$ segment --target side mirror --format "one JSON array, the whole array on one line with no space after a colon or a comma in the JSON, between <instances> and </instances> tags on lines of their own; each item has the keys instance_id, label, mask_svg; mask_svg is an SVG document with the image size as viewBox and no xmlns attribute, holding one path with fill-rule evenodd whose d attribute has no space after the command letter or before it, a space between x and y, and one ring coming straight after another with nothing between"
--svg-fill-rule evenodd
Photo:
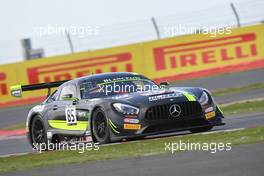
<instances>
[{"instance_id":1,"label":"side mirror","mask_svg":"<svg viewBox=\"0 0 264 176\"><path fill-rule=\"evenodd\" d=\"M79 102L78 98L75 98L72 103L72 105L77 105Z\"/></svg>"},{"instance_id":2,"label":"side mirror","mask_svg":"<svg viewBox=\"0 0 264 176\"><path fill-rule=\"evenodd\" d=\"M62 96L62 100L67 100L75 102L75 103L78 102L79 99L75 97L73 97L73 94L66 94Z\"/></svg>"},{"instance_id":3,"label":"side mirror","mask_svg":"<svg viewBox=\"0 0 264 176\"><path fill-rule=\"evenodd\" d=\"M169 82L161 82L160 85L161 88L168 88L169 86Z\"/></svg>"},{"instance_id":4,"label":"side mirror","mask_svg":"<svg viewBox=\"0 0 264 176\"><path fill-rule=\"evenodd\" d=\"M72 94L66 94L62 96L62 100L72 100L73 96Z\"/></svg>"}]
</instances>

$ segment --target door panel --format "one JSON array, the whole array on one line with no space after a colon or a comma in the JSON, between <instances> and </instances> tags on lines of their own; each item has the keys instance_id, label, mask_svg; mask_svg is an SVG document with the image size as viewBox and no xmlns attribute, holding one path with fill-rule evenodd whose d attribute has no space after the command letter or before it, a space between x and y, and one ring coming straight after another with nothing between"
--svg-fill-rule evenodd
<instances>
[{"instance_id":1,"label":"door panel","mask_svg":"<svg viewBox=\"0 0 264 176\"><path fill-rule=\"evenodd\" d=\"M89 115L84 112L86 111L80 110L78 109L78 105L72 105L72 101L59 101L60 103L52 110L53 114L49 119L49 125L53 128L65 130L74 130L85 131L87 127L88 123L88 117L86 118L87 115Z\"/></svg>"}]
</instances>

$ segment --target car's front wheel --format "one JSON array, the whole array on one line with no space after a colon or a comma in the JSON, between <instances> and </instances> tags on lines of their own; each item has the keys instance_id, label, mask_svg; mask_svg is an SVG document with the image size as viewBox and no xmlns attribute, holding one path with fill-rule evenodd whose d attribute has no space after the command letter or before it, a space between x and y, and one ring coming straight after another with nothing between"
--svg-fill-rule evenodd
<instances>
[{"instance_id":1,"label":"car's front wheel","mask_svg":"<svg viewBox=\"0 0 264 176\"><path fill-rule=\"evenodd\" d=\"M212 129L213 127L214 126L209 126L207 127L196 128L189 130L193 133L195 133L206 132Z\"/></svg>"},{"instance_id":2,"label":"car's front wheel","mask_svg":"<svg viewBox=\"0 0 264 176\"><path fill-rule=\"evenodd\" d=\"M96 142L99 142L101 144L105 144L110 142L110 134L107 121L107 118L104 112L101 108L99 108L95 110L92 117L92 127L93 137L95 138Z\"/></svg>"},{"instance_id":3,"label":"car's front wheel","mask_svg":"<svg viewBox=\"0 0 264 176\"><path fill-rule=\"evenodd\" d=\"M32 121L30 127L30 133L32 145L34 149L41 150L47 150L48 146L47 145L47 139L46 130L43 122L40 116L35 116Z\"/></svg>"}]
</instances>

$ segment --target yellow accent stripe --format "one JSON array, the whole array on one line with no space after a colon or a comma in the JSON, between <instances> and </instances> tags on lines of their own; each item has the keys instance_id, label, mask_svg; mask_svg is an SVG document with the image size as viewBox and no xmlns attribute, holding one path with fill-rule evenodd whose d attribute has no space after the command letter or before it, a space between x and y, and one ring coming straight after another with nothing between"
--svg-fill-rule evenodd
<instances>
[{"instance_id":1,"label":"yellow accent stripe","mask_svg":"<svg viewBox=\"0 0 264 176\"><path fill-rule=\"evenodd\" d=\"M15 86L11 86L10 89L11 90L21 90L21 87L23 86L19 85L13 85Z\"/></svg>"},{"instance_id":2,"label":"yellow accent stripe","mask_svg":"<svg viewBox=\"0 0 264 176\"><path fill-rule=\"evenodd\" d=\"M218 104L217 106L218 110L220 111L223 116L223 112L219 106Z\"/></svg>"},{"instance_id":3,"label":"yellow accent stripe","mask_svg":"<svg viewBox=\"0 0 264 176\"><path fill-rule=\"evenodd\" d=\"M63 98L63 100L67 100L65 101L70 100L71 101L78 100L78 98Z\"/></svg>"},{"instance_id":4,"label":"yellow accent stripe","mask_svg":"<svg viewBox=\"0 0 264 176\"><path fill-rule=\"evenodd\" d=\"M115 128L117 128L115 124L110 120L112 119L108 119L110 124Z\"/></svg>"},{"instance_id":5,"label":"yellow accent stripe","mask_svg":"<svg viewBox=\"0 0 264 176\"><path fill-rule=\"evenodd\" d=\"M114 128L117 128L115 124L110 120L112 119L108 119L109 123L109 124L111 128L115 133L119 134L121 132L119 132Z\"/></svg>"},{"instance_id":6,"label":"yellow accent stripe","mask_svg":"<svg viewBox=\"0 0 264 176\"><path fill-rule=\"evenodd\" d=\"M75 125L68 125L66 121L67 120L48 120L49 125L53 128L67 130L78 130L83 131L87 129L88 121L77 121L77 124Z\"/></svg>"},{"instance_id":7,"label":"yellow accent stripe","mask_svg":"<svg viewBox=\"0 0 264 176\"><path fill-rule=\"evenodd\" d=\"M186 98L190 101L196 101L196 100L195 96L185 91L182 92Z\"/></svg>"}]
</instances>

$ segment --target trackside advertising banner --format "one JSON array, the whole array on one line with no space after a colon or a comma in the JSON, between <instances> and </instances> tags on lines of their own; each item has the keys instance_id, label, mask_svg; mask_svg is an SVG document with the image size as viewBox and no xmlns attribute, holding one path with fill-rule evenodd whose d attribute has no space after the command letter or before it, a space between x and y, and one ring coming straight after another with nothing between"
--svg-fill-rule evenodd
<instances>
[{"instance_id":1,"label":"trackside advertising banner","mask_svg":"<svg viewBox=\"0 0 264 176\"><path fill-rule=\"evenodd\" d=\"M39 59L12 64L0 65L0 107L12 106L20 104L26 104L42 100L46 94L46 90L27 92L23 93L23 99L18 99L10 96L10 86L18 84L32 84L70 79L96 73L122 71L137 72L157 81L174 81L182 79L199 77L208 75L254 69L264 67L264 24L232 29L231 34L212 36L203 34L189 35L160 40L94 51L84 52L73 54Z\"/></svg>"}]
</instances>

